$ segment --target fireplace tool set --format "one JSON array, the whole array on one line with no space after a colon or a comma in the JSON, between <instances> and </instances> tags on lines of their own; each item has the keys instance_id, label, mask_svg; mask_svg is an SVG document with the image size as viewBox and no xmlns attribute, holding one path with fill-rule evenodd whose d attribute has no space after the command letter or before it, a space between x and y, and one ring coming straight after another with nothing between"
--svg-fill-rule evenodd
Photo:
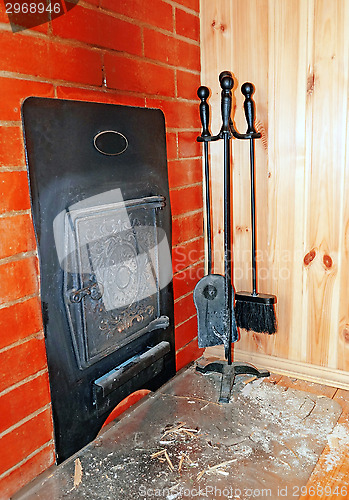
<instances>
[{"instance_id":1,"label":"fireplace tool set","mask_svg":"<svg viewBox=\"0 0 349 500\"><path fill-rule=\"evenodd\" d=\"M232 387L236 375L251 374L259 378L269 376L269 371L259 369L247 364L232 363L231 344L238 340L238 327L257 332L275 333L276 329L275 305L276 299L275 295L259 294L257 290L256 253L255 169L254 160L254 140L262 136L254 129L254 104L252 97L254 86L250 83L242 84L241 91L245 97L244 108L247 125L247 134L241 134L235 130L231 116L233 79L230 71L224 71L219 76L221 90L221 105L222 125L219 133L213 137L209 130L209 106L207 102L210 93L208 88L204 86L199 87L197 94L200 99L200 115L203 131L196 141L203 142L204 148L206 216L206 223L208 250L208 274L199 281L194 290L194 301L197 311L199 348L224 344L226 362L213 362L203 367L198 365L196 369L202 373L217 372L222 374L219 402L229 402ZM232 138L250 141L251 209L252 251L252 293L243 291L235 294L235 313L234 310L234 296L232 284L231 233L231 187L230 142ZM224 146L224 276L212 273L212 248L209 143L222 139Z\"/></svg>"}]
</instances>

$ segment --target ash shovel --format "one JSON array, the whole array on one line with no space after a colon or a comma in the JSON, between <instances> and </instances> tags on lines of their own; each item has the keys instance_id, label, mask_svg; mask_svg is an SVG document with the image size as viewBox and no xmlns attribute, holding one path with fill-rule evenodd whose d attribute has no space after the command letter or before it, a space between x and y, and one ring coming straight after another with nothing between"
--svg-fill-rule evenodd
<instances>
[{"instance_id":1,"label":"ash shovel","mask_svg":"<svg viewBox=\"0 0 349 500\"><path fill-rule=\"evenodd\" d=\"M225 249L228 253L225 260L228 265L224 276L217 274L212 274L212 246L211 223L210 178L208 143L221 137L212 137L209 131L209 106L207 102L209 91L208 87L200 86L197 93L200 100L200 115L202 126L202 133L197 140L204 143L205 190L206 210L206 222L208 258L208 274L201 279L195 287L193 297L197 312L198 326L198 344L200 348L224 344L225 354L228 358L231 343L237 341L238 333L232 306L231 267L230 251L229 247L230 234L225 232L225 240L229 238L225 243ZM224 122L228 128L230 112L229 102L224 102L223 126L219 135L223 134ZM223 101L225 97L222 90L222 115L223 113ZM226 202L224 210L228 209ZM230 172L230 165L227 170Z\"/></svg>"},{"instance_id":2,"label":"ash shovel","mask_svg":"<svg viewBox=\"0 0 349 500\"><path fill-rule=\"evenodd\" d=\"M245 139L245 137L235 131L231 120L232 96L231 91L234 85L234 81L230 72L226 71L220 74L222 126L218 136L212 136L209 131L209 106L207 102L209 94L209 89L203 86L198 88L198 96L200 100L200 115L202 126L202 135L196 139L204 144L204 150L206 213L206 220L208 251L208 274L201 279L195 287L193 296L197 312L198 324L198 344L200 348L224 344L226 362L214 362L205 366L197 365L196 369L202 373L217 372L222 374L219 402L226 403L230 402L231 391L236 375L241 374L252 374L258 377L270 376L268 371L260 371L251 365L232 363L231 344L238 340L238 332L234 312L234 296L231 278L232 272L231 249L231 192L230 141L233 137ZM210 176L208 146L209 142L218 140L223 138L224 146L224 276L217 274L212 274L212 248L210 204Z\"/></svg>"}]
</instances>

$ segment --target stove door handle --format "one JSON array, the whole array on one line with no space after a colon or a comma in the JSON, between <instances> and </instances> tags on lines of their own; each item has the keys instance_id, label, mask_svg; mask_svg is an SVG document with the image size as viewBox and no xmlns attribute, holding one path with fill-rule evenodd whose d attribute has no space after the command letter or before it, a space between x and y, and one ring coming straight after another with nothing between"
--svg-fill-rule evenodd
<instances>
[{"instance_id":1,"label":"stove door handle","mask_svg":"<svg viewBox=\"0 0 349 500\"><path fill-rule=\"evenodd\" d=\"M99 300L103 295L103 289L101 285L99 283L95 282L83 288L76 290L71 290L68 292L69 298L72 303L80 303L83 298L87 296L89 296L94 300Z\"/></svg>"}]
</instances>

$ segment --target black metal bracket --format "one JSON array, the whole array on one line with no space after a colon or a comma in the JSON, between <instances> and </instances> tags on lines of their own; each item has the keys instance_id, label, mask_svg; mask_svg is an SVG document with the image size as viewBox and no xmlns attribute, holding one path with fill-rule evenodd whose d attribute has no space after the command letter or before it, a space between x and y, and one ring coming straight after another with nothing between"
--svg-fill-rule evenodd
<instances>
[{"instance_id":1,"label":"black metal bracket","mask_svg":"<svg viewBox=\"0 0 349 500\"><path fill-rule=\"evenodd\" d=\"M258 378L269 377L271 373L267 370L259 370L255 367L253 365L236 363L228 364L222 361L223 362L212 362L204 366L197 364L196 369L199 372L203 374L212 373L220 373L222 376L219 403L229 403L231 394L231 390L237 375L242 375L247 374L256 376Z\"/></svg>"}]
</instances>

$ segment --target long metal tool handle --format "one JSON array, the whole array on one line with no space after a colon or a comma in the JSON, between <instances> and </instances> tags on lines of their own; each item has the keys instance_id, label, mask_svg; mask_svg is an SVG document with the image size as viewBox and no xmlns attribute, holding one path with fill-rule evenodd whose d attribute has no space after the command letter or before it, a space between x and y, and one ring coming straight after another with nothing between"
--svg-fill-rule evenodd
<instances>
[{"instance_id":1,"label":"long metal tool handle","mask_svg":"<svg viewBox=\"0 0 349 500\"><path fill-rule=\"evenodd\" d=\"M256 251L256 210L255 187L255 161L254 138L249 138L250 144L250 173L251 195L251 220L252 242L251 246L252 248L252 289L253 287L252 295L255 296L258 294L257 289L257 274ZM247 134L256 134L256 131L254 127L255 113L254 103L252 99L252 96L255 90L253 84L247 82L242 85L241 90L242 93L245 97L244 106L245 115L247 123Z\"/></svg>"},{"instance_id":2,"label":"long metal tool handle","mask_svg":"<svg viewBox=\"0 0 349 500\"><path fill-rule=\"evenodd\" d=\"M225 305L226 327L227 336L226 353L228 366L232 364L231 346L232 340L232 291L231 276L232 272L231 251L231 191L230 186L231 182L230 163L230 141L231 137L229 125L232 105L232 97L231 90L234 86L234 82L233 78L225 73L220 75L220 84L222 89L221 100L222 125L221 132L224 142L224 238L225 286Z\"/></svg>"},{"instance_id":3,"label":"long metal tool handle","mask_svg":"<svg viewBox=\"0 0 349 500\"><path fill-rule=\"evenodd\" d=\"M210 174L209 159L208 142L204 142L204 156L205 178L205 192L206 214L206 224L207 246L208 275L212 273L212 245L211 222L211 214L210 191ZM202 127L202 132L201 137L204 138L212 136L209 131L209 106L207 102L209 95L209 89L203 85L198 88L197 94L201 101L200 104L200 116Z\"/></svg>"}]
</instances>

